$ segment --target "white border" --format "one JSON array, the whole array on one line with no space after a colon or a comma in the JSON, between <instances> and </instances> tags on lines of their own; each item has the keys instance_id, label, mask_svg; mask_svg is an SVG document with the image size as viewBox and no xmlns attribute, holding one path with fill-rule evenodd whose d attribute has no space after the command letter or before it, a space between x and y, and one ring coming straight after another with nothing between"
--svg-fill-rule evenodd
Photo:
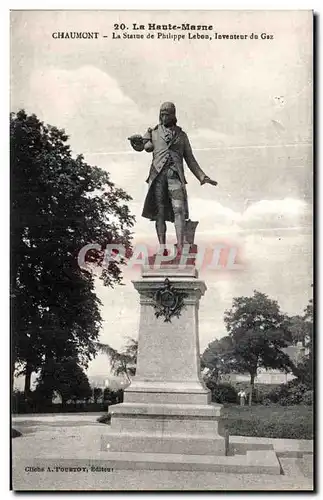
<instances>
[{"instance_id":1,"label":"white border","mask_svg":"<svg viewBox=\"0 0 323 500\"><path fill-rule=\"evenodd\" d=\"M25 2L21 0L8 2L8 9L31 10L29 9L44 10L68 10L72 9L77 10L96 10L100 9L105 10L199 10L313 10L319 10L320 2L317 0L310 2L303 0L282 0L264 1L258 0L243 2L236 0L219 1L205 0L194 1L186 0L178 0L175 2L171 0L158 1L139 1L123 0L106 2L106 0L86 1L77 0L55 1L50 0L45 3L40 0Z\"/></svg>"}]
</instances>

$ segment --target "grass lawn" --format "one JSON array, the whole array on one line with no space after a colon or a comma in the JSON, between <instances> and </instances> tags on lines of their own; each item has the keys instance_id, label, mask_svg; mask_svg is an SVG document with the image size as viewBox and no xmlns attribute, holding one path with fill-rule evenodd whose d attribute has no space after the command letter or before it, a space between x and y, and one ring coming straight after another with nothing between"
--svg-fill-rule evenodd
<instances>
[{"instance_id":1,"label":"grass lawn","mask_svg":"<svg viewBox=\"0 0 323 500\"><path fill-rule=\"evenodd\" d=\"M313 408L310 406L304 406L300 405L287 407L275 405L269 406L258 405L252 406L224 405L222 415L224 427L228 430L231 435L236 435L258 437L287 438L294 439L313 439Z\"/></svg>"}]
</instances>

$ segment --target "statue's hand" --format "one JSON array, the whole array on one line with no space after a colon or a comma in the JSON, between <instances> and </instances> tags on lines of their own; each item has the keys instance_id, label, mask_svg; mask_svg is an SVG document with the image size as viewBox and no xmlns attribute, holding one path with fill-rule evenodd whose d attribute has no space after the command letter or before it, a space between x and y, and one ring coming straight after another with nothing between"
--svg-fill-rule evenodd
<instances>
[{"instance_id":1,"label":"statue's hand","mask_svg":"<svg viewBox=\"0 0 323 500\"><path fill-rule=\"evenodd\" d=\"M215 186L219 185L218 184L218 182L211 179L207 176L206 175L201 183L201 185L207 184L205 183Z\"/></svg>"},{"instance_id":2,"label":"statue's hand","mask_svg":"<svg viewBox=\"0 0 323 500\"><path fill-rule=\"evenodd\" d=\"M143 151L144 147L144 141L142 136L137 134L131 136L127 139L130 141L132 148L136 150L137 151Z\"/></svg>"}]
</instances>

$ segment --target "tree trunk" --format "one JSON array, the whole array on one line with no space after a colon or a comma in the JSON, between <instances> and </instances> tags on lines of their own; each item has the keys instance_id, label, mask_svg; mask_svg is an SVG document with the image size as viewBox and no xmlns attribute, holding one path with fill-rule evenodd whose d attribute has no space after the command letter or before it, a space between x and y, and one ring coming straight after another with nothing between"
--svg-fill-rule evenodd
<instances>
[{"instance_id":1,"label":"tree trunk","mask_svg":"<svg viewBox=\"0 0 323 500\"><path fill-rule=\"evenodd\" d=\"M32 367L30 363L27 360L25 370L25 376L24 393L25 397L26 397L30 396L31 390L30 388L31 384Z\"/></svg>"},{"instance_id":2,"label":"tree trunk","mask_svg":"<svg viewBox=\"0 0 323 500\"><path fill-rule=\"evenodd\" d=\"M250 384L249 401L249 406L253 405L252 404L252 397L254 390L254 386L255 374L250 374Z\"/></svg>"},{"instance_id":3,"label":"tree trunk","mask_svg":"<svg viewBox=\"0 0 323 500\"><path fill-rule=\"evenodd\" d=\"M14 358L12 355L11 360L11 394L13 394L14 390L14 381L15 369L16 367Z\"/></svg>"},{"instance_id":4,"label":"tree trunk","mask_svg":"<svg viewBox=\"0 0 323 500\"><path fill-rule=\"evenodd\" d=\"M127 369L125 369L125 374L128 380L129 384L131 383L131 378L129 377Z\"/></svg>"}]
</instances>

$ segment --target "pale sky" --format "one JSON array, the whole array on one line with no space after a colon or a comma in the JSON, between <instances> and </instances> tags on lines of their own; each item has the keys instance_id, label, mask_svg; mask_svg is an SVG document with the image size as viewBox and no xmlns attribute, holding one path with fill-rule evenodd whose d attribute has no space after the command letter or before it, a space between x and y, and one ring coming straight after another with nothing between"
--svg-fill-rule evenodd
<instances>
[{"instance_id":1,"label":"pale sky","mask_svg":"<svg viewBox=\"0 0 323 500\"><path fill-rule=\"evenodd\" d=\"M187 169L190 218L199 221L195 243L206 245L222 239L240 246L246 259L243 272L201 272L208 289L200 304L200 342L202 351L211 340L225 335L223 312L231 306L233 297L252 294L257 289L278 300L283 311L290 314L301 314L311 295L312 263L312 14L308 11L253 12L217 11L148 12L86 11L23 11L11 13L11 110L24 108L46 122L66 130L74 152L84 154L86 161L110 172L112 180L132 196L131 208L137 219L134 242L155 241L154 224L140 216L147 188L146 179L151 161L150 154L133 152L127 140L128 135L144 132L157 123L160 103L167 100L176 103L178 123L187 133L199 164L206 173L218 181L218 187L202 186ZM112 290L98 285L97 291L104 304L102 311L104 322L100 340L120 349L128 335L137 338L139 315L138 296L131 282L139 273L126 272L123 286ZM273 40L202 40L111 40L113 24L122 22L131 27L133 23L212 24L216 33L266 33L275 35ZM81 40L52 39L52 32L93 31L100 33L98 39ZM89 375L105 375L108 369L106 357L100 355L90 364Z\"/></svg>"}]
</instances>

